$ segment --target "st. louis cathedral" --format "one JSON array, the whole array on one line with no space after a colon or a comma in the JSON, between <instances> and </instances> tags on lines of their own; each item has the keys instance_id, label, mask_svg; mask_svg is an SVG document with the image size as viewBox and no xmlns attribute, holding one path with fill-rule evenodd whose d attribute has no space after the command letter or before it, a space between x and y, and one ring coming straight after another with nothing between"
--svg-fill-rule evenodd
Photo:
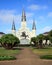
<instances>
[{"instance_id":1,"label":"st. louis cathedral","mask_svg":"<svg viewBox=\"0 0 52 65\"><path fill-rule=\"evenodd\" d=\"M21 24L21 28L17 31L15 27L15 22L13 20L12 29L12 34L17 37L21 40L26 41L24 39L31 41L30 40L32 37L36 37L36 31L35 20L34 22L33 20L32 31L29 30L29 28L27 28L26 19L26 15L24 10L22 11ZM24 41L24 43L25 43L25 42Z\"/></svg>"}]
</instances>

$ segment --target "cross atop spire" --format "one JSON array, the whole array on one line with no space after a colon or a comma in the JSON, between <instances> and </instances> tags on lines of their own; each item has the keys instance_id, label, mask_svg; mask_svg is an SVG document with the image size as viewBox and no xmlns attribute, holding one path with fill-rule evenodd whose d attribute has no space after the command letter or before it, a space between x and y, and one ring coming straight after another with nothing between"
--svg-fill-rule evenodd
<instances>
[{"instance_id":1,"label":"cross atop spire","mask_svg":"<svg viewBox=\"0 0 52 65\"><path fill-rule=\"evenodd\" d=\"M32 30L36 30L36 27L34 19L33 22Z\"/></svg>"},{"instance_id":2,"label":"cross atop spire","mask_svg":"<svg viewBox=\"0 0 52 65\"><path fill-rule=\"evenodd\" d=\"M22 15L22 20L21 18L22 22L25 21L26 21L26 17L24 9L23 8Z\"/></svg>"},{"instance_id":3,"label":"cross atop spire","mask_svg":"<svg viewBox=\"0 0 52 65\"><path fill-rule=\"evenodd\" d=\"M13 19L12 30L16 30L14 21Z\"/></svg>"}]
</instances>

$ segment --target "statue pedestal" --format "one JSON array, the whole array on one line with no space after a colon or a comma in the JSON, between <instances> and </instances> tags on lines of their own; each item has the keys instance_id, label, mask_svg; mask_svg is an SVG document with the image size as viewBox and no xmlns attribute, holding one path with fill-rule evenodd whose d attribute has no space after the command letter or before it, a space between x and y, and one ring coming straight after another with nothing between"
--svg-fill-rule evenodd
<instances>
[{"instance_id":1,"label":"statue pedestal","mask_svg":"<svg viewBox=\"0 0 52 65\"><path fill-rule=\"evenodd\" d=\"M20 44L30 44L30 43L29 39L21 39L20 42Z\"/></svg>"}]
</instances>

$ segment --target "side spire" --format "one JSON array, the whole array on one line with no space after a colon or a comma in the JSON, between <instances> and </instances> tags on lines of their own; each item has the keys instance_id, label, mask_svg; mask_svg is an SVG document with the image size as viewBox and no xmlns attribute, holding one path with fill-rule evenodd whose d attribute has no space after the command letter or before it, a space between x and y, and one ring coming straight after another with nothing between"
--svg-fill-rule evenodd
<instances>
[{"instance_id":1,"label":"side spire","mask_svg":"<svg viewBox=\"0 0 52 65\"><path fill-rule=\"evenodd\" d=\"M24 9L23 9L22 13L22 17L21 21L24 22L22 21L26 21L26 17Z\"/></svg>"},{"instance_id":2,"label":"side spire","mask_svg":"<svg viewBox=\"0 0 52 65\"><path fill-rule=\"evenodd\" d=\"M12 30L16 30L14 20L13 21L12 26Z\"/></svg>"},{"instance_id":3,"label":"side spire","mask_svg":"<svg viewBox=\"0 0 52 65\"><path fill-rule=\"evenodd\" d=\"M34 19L33 21L32 30L36 30L36 27Z\"/></svg>"}]
</instances>

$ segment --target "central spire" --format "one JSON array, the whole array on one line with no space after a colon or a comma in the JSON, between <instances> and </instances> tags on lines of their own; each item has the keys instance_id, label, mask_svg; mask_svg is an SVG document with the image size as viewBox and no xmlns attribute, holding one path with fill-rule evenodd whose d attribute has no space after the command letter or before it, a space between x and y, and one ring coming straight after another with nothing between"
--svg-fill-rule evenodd
<instances>
[{"instance_id":1,"label":"central spire","mask_svg":"<svg viewBox=\"0 0 52 65\"><path fill-rule=\"evenodd\" d=\"M17 30L15 28L15 24L13 19L12 30Z\"/></svg>"},{"instance_id":2,"label":"central spire","mask_svg":"<svg viewBox=\"0 0 52 65\"><path fill-rule=\"evenodd\" d=\"M36 30L36 27L34 19L33 22L32 30Z\"/></svg>"},{"instance_id":3,"label":"central spire","mask_svg":"<svg viewBox=\"0 0 52 65\"><path fill-rule=\"evenodd\" d=\"M24 22L22 21L26 21L26 17L24 9L23 9L22 13L22 17L21 21Z\"/></svg>"}]
</instances>

